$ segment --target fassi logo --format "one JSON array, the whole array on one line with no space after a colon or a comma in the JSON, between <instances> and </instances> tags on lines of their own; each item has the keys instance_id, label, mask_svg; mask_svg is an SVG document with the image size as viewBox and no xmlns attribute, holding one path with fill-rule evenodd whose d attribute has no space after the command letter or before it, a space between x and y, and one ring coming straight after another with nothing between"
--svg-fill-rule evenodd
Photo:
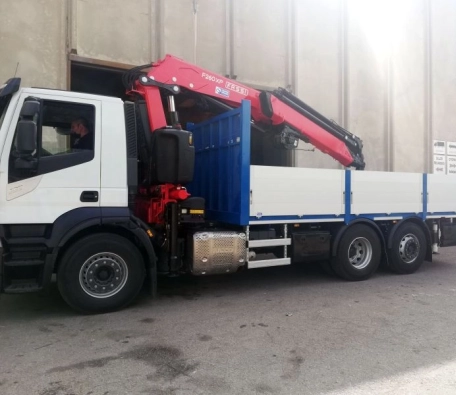
<instances>
[{"instance_id":1,"label":"fassi logo","mask_svg":"<svg viewBox=\"0 0 456 395\"><path fill-rule=\"evenodd\" d=\"M235 84L231 82L226 82L226 83L225 87L230 90L243 95L246 96L247 96L249 92L248 89L245 88Z\"/></svg>"}]
</instances>

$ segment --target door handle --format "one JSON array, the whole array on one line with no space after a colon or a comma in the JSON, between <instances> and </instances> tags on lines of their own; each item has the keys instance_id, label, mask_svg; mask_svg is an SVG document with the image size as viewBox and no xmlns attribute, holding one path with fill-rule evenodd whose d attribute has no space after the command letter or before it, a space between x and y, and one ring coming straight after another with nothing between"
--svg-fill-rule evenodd
<instances>
[{"instance_id":1,"label":"door handle","mask_svg":"<svg viewBox=\"0 0 456 395\"><path fill-rule=\"evenodd\" d=\"M80 200L82 202L98 202L99 196L98 191L84 191L81 193Z\"/></svg>"}]
</instances>

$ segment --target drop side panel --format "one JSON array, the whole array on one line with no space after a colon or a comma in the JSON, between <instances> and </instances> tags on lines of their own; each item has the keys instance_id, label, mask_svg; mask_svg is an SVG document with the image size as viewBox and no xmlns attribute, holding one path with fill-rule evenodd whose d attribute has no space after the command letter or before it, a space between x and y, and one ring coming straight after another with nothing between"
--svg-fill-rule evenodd
<instances>
[{"instance_id":1,"label":"drop side panel","mask_svg":"<svg viewBox=\"0 0 456 395\"><path fill-rule=\"evenodd\" d=\"M342 216L344 212L344 194L345 174L344 170L298 168L251 166L251 197L250 216L255 218L292 216L297 218L312 215L325 215Z\"/></svg>"},{"instance_id":2,"label":"drop side panel","mask_svg":"<svg viewBox=\"0 0 456 395\"><path fill-rule=\"evenodd\" d=\"M428 195L427 208L428 214L451 212L456 212L456 177L451 175L429 174L428 176Z\"/></svg>"},{"instance_id":3,"label":"drop side panel","mask_svg":"<svg viewBox=\"0 0 456 395\"><path fill-rule=\"evenodd\" d=\"M351 212L356 215L369 213L370 214L414 213L416 214L423 211L422 195L423 187L423 178L422 174L416 173L399 173L385 172L363 171L352 171L352 205Z\"/></svg>"}]
</instances>

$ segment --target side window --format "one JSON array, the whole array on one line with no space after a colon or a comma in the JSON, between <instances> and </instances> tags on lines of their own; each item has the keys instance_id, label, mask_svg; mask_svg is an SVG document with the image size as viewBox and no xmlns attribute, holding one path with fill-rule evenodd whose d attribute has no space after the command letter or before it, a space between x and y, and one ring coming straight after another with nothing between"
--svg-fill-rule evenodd
<instances>
[{"instance_id":1,"label":"side window","mask_svg":"<svg viewBox=\"0 0 456 395\"><path fill-rule=\"evenodd\" d=\"M62 101L46 100L41 100L41 111L38 123L36 150L30 154L28 160L32 163L37 163L31 168L26 168L22 165L18 165L18 155L16 149L16 136L10 153L9 170L9 183L27 178L60 170L91 161L94 157L95 117L95 106ZM24 163L23 155L20 163Z\"/></svg>"},{"instance_id":2,"label":"side window","mask_svg":"<svg viewBox=\"0 0 456 395\"><path fill-rule=\"evenodd\" d=\"M67 152L71 149L70 135L60 134L54 127L48 126L42 126L42 143L41 147L42 149L42 153L46 153L48 155L56 155Z\"/></svg>"}]
</instances>

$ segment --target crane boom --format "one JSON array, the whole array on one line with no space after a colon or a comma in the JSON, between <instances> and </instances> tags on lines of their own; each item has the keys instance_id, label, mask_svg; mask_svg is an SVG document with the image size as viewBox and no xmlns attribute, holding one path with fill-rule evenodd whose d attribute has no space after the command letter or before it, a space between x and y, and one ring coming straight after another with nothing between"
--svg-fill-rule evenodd
<instances>
[{"instance_id":1,"label":"crane boom","mask_svg":"<svg viewBox=\"0 0 456 395\"><path fill-rule=\"evenodd\" d=\"M361 139L336 124L284 89L280 88L272 92L260 91L244 85L238 82L201 68L171 55L166 55L163 59L148 66L150 70L145 74L139 73L144 66L139 67L131 76L135 77L130 83L132 90L144 96L147 104L150 126L152 131L166 126L166 119L161 100L160 89L165 89L171 94L180 93L182 89L211 97L232 107L239 107L243 100L249 100L251 104L251 115L254 122L262 127L272 129L281 139L282 143L291 147L295 146L294 142L300 139L313 145L318 149L334 158L346 167L352 167L363 170L365 166L362 150L363 146Z\"/></svg>"}]
</instances>

